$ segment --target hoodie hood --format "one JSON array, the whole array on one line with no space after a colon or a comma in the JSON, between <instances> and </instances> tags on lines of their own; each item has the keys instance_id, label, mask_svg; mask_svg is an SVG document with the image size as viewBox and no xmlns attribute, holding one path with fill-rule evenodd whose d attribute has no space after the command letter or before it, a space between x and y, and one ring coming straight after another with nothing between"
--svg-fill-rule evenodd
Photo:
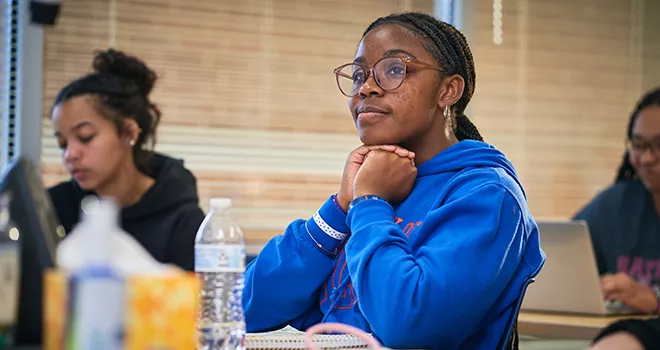
<instances>
[{"instance_id":1,"label":"hoodie hood","mask_svg":"<svg viewBox=\"0 0 660 350\"><path fill-rule=\"evenodd\" d=\"M495 168L500 168L513 178L518 185L520 189L524 191L514 167L504 154L491 145L480 141L468 140L463 140L449 147L431 159L418 166L418 178L426 176L436 175L447 172L458 172L467 168L478 168L482 167Z\"/></svg>"},{"instance_id":2,"label":"hoodie hood","mask_svg":"<svg viewBox=\"0 0 660 350\"><path fill-rule=\"evenodd\" d=\"M136 218L143 218L154 216L185 204L192 204L197 206L199 200L197 190L196 179L192 173L184 167L183 160L171 158L155 152L150 159L149 168L150 172L149 175L156 180L152 186L144 195L139 202L132 206L123 209L122 214L123 218L129 220Z\"/></svg>"}]
</instances>

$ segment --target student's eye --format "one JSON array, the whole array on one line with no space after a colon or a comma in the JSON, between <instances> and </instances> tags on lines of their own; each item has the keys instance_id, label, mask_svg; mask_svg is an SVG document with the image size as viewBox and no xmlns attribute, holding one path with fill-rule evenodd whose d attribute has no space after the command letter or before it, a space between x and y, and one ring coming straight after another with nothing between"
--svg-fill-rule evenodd
<instances>
[{"instance_id":1,"label":"student's eye","mask_svg":"<svg viewBox=\"0 0 660 350\"><path fill-rule=\"evenodd\" d=\"M94 139L95 135L90 135L92 136L79 137L79 141L84 144L86 144L90 142Z\"/></svg>"},{"instance_id":2,"label":"student's eye","mask_svg":"<svg viewBox=\"0 0 660 350\"><path fill-rule=\"evenodd\" d=\"M57 145L59 149L64 150L67 146L67 141L64 137L58 136L56 136Z\"/></svg>"},{"instance_id":3,"label":"student's eye","mask_svg":"<svg viewBox=\"0 0 660 350\"><path fill-rule=\"evenodd\" d=\"M356 84L362 84L364 81L365 79L364 75L365 77L364 71L360 70L356 70L358 71L353 72L352 77L353 82Z\"/></svg>"},{"instance_id":4,"label":"student's eye","mask_svg":"<svg viewBox=\"0 0 660 350\"><path fill-rule=\"evenodd\" d=\"M645 150L648 146L648 143L640 141L633 141L630 143L630 147L635 151L641 151Z\"/></svg>"},{"instance_id":5,"label":"student's eye","mask_svg":"<svg viewBox=\"0 0 660 350\"><path fill-rule=\"evenodd\" d=\"M654 153L659 154L660 154L660 141L654 141L656 142L652 142L650 145Z\"/></svg>"},{"instance_id":6,"label":"student's eye","mask_svg":"<svg viewBox=\"0 0 660 350\"><path fill-rule=\"evenodd\" d=\"M388 68L386 72L388 76L395 77L401 76L406 73L406 69L404 65L399 63L392 63Z\"/></svg>"}]
</instances>

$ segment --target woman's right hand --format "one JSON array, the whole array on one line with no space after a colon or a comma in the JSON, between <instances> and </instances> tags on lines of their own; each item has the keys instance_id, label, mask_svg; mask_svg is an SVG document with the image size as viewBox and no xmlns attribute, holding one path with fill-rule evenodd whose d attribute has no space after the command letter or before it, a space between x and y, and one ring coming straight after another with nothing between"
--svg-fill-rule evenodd
<instances>
[{"instance_id":1,"label":"woman's right hand","mask_svg":"<svg viewBox=\"0 0 660 350\"><path fill-rule=\"evenodd\" d=\"M347 158L343 174L340 189L337 195L337 202L346 213L348 211L348 207L353 198L353 185L357 172L364 161L366 155L372 150L381 150L395 153L401 157L408 158L414 163L415 154L412 152L399 146L391 145L387 145L365 146L363 145L352 151Z\"/></svg>"},{"instance_id":2,"label":"woman's right hand","mask_svg":"<svg viewBox=\"0 0 660 350\"><path fill-rule=\"evenodd\" d=\"M640 312L648 314L653 314L657 313L658 307L658 300L652 288L637 281L627 274L623 273L619 273L612 275L606 275L601 278L601 285L606 300L618 300Z\"/></svg>"}]
</instances>

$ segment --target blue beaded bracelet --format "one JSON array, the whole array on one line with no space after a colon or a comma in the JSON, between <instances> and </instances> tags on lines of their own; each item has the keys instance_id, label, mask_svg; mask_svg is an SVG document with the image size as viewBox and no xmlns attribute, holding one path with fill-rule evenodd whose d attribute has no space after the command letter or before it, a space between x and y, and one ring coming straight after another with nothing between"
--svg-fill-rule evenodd
<instances>
[{"instance_id":1,"label":"blue beaded bracelet","mask_svg":"<svg viewBox=\"0 0 660 350\"><path fill-rule=\"evenodd\" d=\"M345 212L344 210L338 202L337 195L338 194L334 194L331 196L332 198L333 203L342 213L347 214L346 210Z\"/></svg>"},{"instance_id":2,"label":"blue beaded bracelet","mask_svg":"<svg viewBox=\"0 0 660 350\"><path fill-rule=\"evenodd\" d=\"M378 200L387 202L385 199L377 195L366 195L355 198L350 204L349 207L349 211L356 205L361 202L363 201L370 200Z\"/></svg>"}]
</instances>

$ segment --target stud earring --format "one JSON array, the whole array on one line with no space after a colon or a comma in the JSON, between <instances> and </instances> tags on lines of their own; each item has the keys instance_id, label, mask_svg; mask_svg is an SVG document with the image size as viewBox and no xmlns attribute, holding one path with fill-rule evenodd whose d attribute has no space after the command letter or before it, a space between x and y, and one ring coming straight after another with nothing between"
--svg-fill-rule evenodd
<instances>
[{"instance_id":1,"label":"stud earring","mask_svg":"<svg viewBox=\"0 0 660 350\"><path fill-rule=\"evenodd\" d=\"M129 144L131 147L135 146L136 142L135 140L131 140L130 139Z\"/></svg>"}]
</instances>

